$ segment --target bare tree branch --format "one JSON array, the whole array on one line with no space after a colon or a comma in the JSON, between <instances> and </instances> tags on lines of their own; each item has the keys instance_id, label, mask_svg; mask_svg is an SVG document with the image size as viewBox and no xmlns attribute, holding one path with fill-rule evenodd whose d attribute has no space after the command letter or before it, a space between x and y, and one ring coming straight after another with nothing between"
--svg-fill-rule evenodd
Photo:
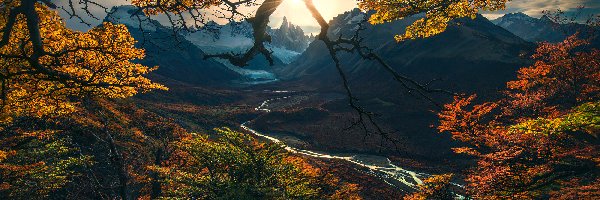
<instances>
[{"instance_id":1,"label":"bare tree branch","mask_svg":"<svg viewBox=\"0 0 600 200\"><path fill-rule=\"evenodd\" d=\"M247 52L242 55L230 53L226 53L213 55L209 55L205 56L205 59L214 58L220 58L225 59L229 61L234 65L241 67L247 66L249 61L251 61L256 55L261 54L265 56L268 61L270 65L274 65L274 61L271 54L272 54L264 45L265 42L271 42L271 36L267 34L267 29L269 21L270 16L274 13L277 8L284 0L265 0L258 9L255 16L246 20L252 25L254 40L254 44Z\"/></svg>"},{"instance_id":2,"label":"bare tree branch","mask_svg":"<svg viewBox=\"0 0 600 200\"><path fill-rule=\"evenodd\" d=\"M366 60L374 60L389 73L410 93L415 92L419 95L438 107L442 106L431 98L427 93L442 93L452 95L456 93L440 89L432 89L428 87L430 83L423 84L397 72L393 67L386 62L369 47L362 45L363 38L360 37L360 31L364 30L363 24L367 21L367 16L359 23L359 27L352 38L343 38L340 34L339 38L332 40L327 35L330 27L320 13L316 8L311 0L305 0L305 4L308 9L321 28L320 32L316 38L323 42L328 50L333 60L337 70L342 80L347 96L349 105L358 115L358 119L350 127L358 126L367 134L371 133L368 127L373 127L376 134L380 135L382 139L385 139L393 143L397 147L398 140L391 137L389 133L385 131L375 120L375 114L358 105L358 100L350 89L347 76L343 70L337 54L340 51L351 53L356 53ZM382 140L380 146L384 146Z\"/></svg>"}]
</instances>

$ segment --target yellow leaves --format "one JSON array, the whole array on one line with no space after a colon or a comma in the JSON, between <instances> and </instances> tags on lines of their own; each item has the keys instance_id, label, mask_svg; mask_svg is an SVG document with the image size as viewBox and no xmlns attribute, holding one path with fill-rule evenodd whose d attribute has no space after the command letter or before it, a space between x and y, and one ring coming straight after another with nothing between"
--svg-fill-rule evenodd
<instances>
[{"instance_id":1,"label":"yellow leaves","mask_svg":"<svg viewBox=\"0 0 600 200\"><path fill-rule=\"evenodd\" d=\"M345 183L339 188L341 189L336 190L334 194L330 197L327 199L338 200L342 200L340 199L349 200L360 200L362 199L359 194L358 191L360 190L360 186L357 184Z\"/></svg>"},{"instance_id":2,"label":"yellow leaves","mask_svg":"<svg viewBox=\"0 0 600 200\"><path fill-rule=\"evenodd\" d=\"M310 164L303 158L289 155L280 145L259 142L249 135L226 128L214 129L217 133L214 140L209 140L206 135L194 134L193 138L181 140L175 143L175 149L171 158L164 167L154 167L148 168L164 177L165 187L165 197L178 198L187 198L191 197L204 198L228 197L245 199L260 195L266 199L313 199L317 198L326 199L360 199L357 192L357 185L343 183L334 177L324 173L318 168ZM252 194L248 193L247 187L252 189Z\"/></svg>"},{"instance_id":3,"label":"yellow leaves","mask_svg":"<svg viewBox=\"0 0 600 200\"><path fill-rule=\"evenodd\" d=\"M450 189L451 181L453 174L442 174L440 175L435 175L428 178L423 181L423 183L418 186L418 192L408 196L404 197L405 200L415 200L438 199L454 199L454 195Z\"/></svg>"},{"instance_id":4,"label":"yellow leaves","mask_svg":"<svg viewBox=\"0 0 600 200\"><path fill-rule=\"evenodd\" d=\"M0 150L0 163L7 159L9 157L17 153L14 151L6 151Z\"/></svg>"},{"instance_id":5,"label":"yellow leaves","mask_svg":"<svg viewBox=\"0 0 600 200\"><path fill-rule=\"evenodd\" d=\"M510 127L509 128L512 134L516 134L520 133L525 134L537 135L541 134L546 136L554 134L561 134L568 132L582 131L597 137L597 133L600 128L600 102L589 102L591 103L586 103L574 108L569 112L559 117L549 119L547 118L541 118L525 121Z\"/></svg>"},{"instance_id":6,"label":"yellow leaves","mask_svg":"<svg viewBox=\"0 0 600 200\"><path fill-rule=\"evenodd\" d=\"M495 10L504 9L507 0L415 0L365 0L358 3L362 10L368 11L373 9L377 12L370 17L369 22L373 24L378 24L402 19L409 16L425 13L425 17L417 20L411 25L407 27L405 33L401 35L394 36L398 42L409 39L424 38L433 36L445 31L450 21L456 19L466 17L475 18L480 9L492 11Z\"/></svg>"},{"instance_id":7,"label":"yellow leaves","mask_svg":"<svg viewBox=\"0 0 600 200\"><path fill-rule=\"evenodd\" d=\"M57 12L49 9L41 4L36 4L40 22L39 30L42 38L42 47L44 51L39 60L39 66L31 65L27 60L33 53L33 45L30 41L25 16L19 15L12 30L9 44L0 48L0 53L7 56L0 57L0 77L7 77L0 80L6 87L4 94L5 98L0 100L3 111L0 115L0 123L4 124L8 123L18 116L47 117L52 117L74 112L78 105L77 97L90 97L125 98L141 92L145 92L156 89L167 90L165 86L153 82L143 76L156 69L156 67L151 68L132 62L144 58L145 51L134 46L136 42L124 25L117 25L106 23L85 33L71 30L66 28ZM8 12L13 6L1 7L0 24L7 24Z\"/></svg>"},{"instance_id":8,"label":"yellow leaves","mask_svg":"<svg viewBox=\"0 0 600 200\"><path fill-rule=\"evenodd\" d=\"M458 147L456 148L452 148L453 152L454 152L458 154L465 154L473 156L478 156L482 155L475 149L470 147Z\"/></svg>"}]
</instances>

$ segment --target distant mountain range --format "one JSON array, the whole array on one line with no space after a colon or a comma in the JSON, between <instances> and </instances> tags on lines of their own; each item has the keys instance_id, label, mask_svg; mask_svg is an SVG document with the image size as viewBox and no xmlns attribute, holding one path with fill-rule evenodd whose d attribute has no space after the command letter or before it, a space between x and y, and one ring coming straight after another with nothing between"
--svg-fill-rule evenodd
<instances>
[{"instance_id":1,"label":"distant mountain range","mask_svg":"<svg viewBox=\"0 0 600 200\"><path fill-rule=\"evenodd\" d=\"M525 56L534 51L535 45L492 23L481 15L474 19L469 18L456 20L443 33L429 38L412 40L397 43L394 39L394 35L402 33L404 28L419 18L413 17L379 25L365 25L365 30L360 33L364 36L364 44L372 49L397 71L424 84L430 83L429 88L439 88L461 93L470 94L477 93L482 99L495 97L497 91L505 88L506 82L515 78L517 69L530 64L530 60ZM357 54L339 53L339 59L350 83L351 88L360 101L360 105L364 106L370 111L380 114L378 119L389 130L396 130L393 137L401 138L408 145L417 145L413 149L420 149L429 157L442 156L442 149L449 149L450 140L442 140L431 126L436 120L436 114L431 110L438 110L436 106L412 92L408 92L379 64L362 58ZM286 67L277 69L277 74L289 88L300 88L311 91L344 93L342 81L327 50L321 41L314 41L296 61ZM334 39L341 35L351 38L357 28L357 24L366 14L357 9L338 16L331 20L329 36ZM328 103L323 108L332 114L328 116L345 116L340 113L352 113L345 98L338 101ZM451 101L451 96L446 94L427 94L440 104ZM290 126L308 127L312 124L319 124L331 119L325 118L323 122L310 121L311 124L297 124L301 122L289 122ZM315 133L315 137L327 133ZM285 130L289 127L278 127ZM336 127L341 130L346 127Z\"/></svg>"},{"instance_id":2,"label":"distant mountain range","mask_svg":"<svg viewBox=\"0 0 600 200\"><path fill-rule=\"evenodd\" d=\"M577 32L581 32L583 36L587 36L590 29L588 26L576 23L560 24L556 23L546 16L542 16L541 18L534 18L520 12L518 13L510 13L491 21L495 24L530 42L559 42L563 40L568 36L575 34Z\"/></svg>"},{"instance_id":3,"label":"distant mountain range","mask_svg":"<svg viewBox=\"0 0 600 200\"><path fill-rule=\"evenodd\" d=\"M147 51L147 58L138 62L148 65L157 65L161 66L154 75L178 81L198 85L258 84L276 81L281 78L287 80L302 80L310 86L328 88L338 85L337 73L332 65L331 59L320 41L314 41L314 37L306 36L301 28L291 23L285 17L279 29L268 28L268 32L272 37L272 42L266 45L273 53L277 67L269 66L265 59L260 55L250 62L250 66L243 69L232 65L225 60L217 59L204 60L204 55L227 52L243 52L252 46L253 42L251 25L246 22L232 22L222 25L212 22L198 30L180 33L173 38L173 33L169 28L143 16L131 16L136 8L129 6L115 7L113 13L104 20L126 24L133 35ZM466 77L493 80L500 74L514 74L514 66L519 67L524 61L519 55L531 53L535 42L544 41L557 42L585 26L578 24L557 24L545 17L539 19L530 17L522 13L515 13L506 15L491 22L479 15L475 20L463 19L457 21L459 25L451 26L445 33L431 38L408 41L398 44L393 39L394 35L402 32L404 28L417 18L409 17L402 20L375 26L366 24L367 30L362 32L365 38L365 43L385 58L399 70L423 80L438 78L449 79L450 85L444 85L451 88L463 88L457 85L460 81L469 82ZM345 69L353 80L363 82L370 87L372 82L387 88L394 81L375 64L361 59L356 55L341 55ZM339 15L332 20L329 35L335 37L342 35L349 36L353 34L358 22L366 15L356 9ZM493 77L487 77L485 72L492 72Z\"/></svg>"},{"instance_id":4,"label":"distant mountain range","mask_svg":"<svg viewBox=\"0 0 600 200\"><path fill-rule=\"evenodd\" d=\"M173 36L173 32L170 28L162 26L156 21L148 19L142 13L138 16L132 16L136 8L132 6L122 6L113 8L111 14L106 17L105 21L120 23L126 25L134 38L138 40L138 45L146 50L147 57L137 62L150 66L159 66L158 70L152 74L157 79L165 79L164 81L177 83L178 82L189 84L210 86L219 85L244 78L242 75L218 62L214 60L204 60L205 51L199 48L179 35Z\"/></svg>"},{"instance_id":5,"label":"distant mountain range","mask_svg":"<svg viewBox=\"0 0 600 200\"><path fill-rule=\"evenodd\" d=\"M184 34L185 38L194 44L207 52L212 53L234 52L241 53L252 47L253 43L253 31L250 24L245 22L233 22L223 25L218 24L214 22L210 22L200 30L195 30ZM283 65L288 64L295 60L297 56L305 50L312 41L310 36L306 36L301 28L289 22L285 17L282 25L277 29L268 28L267 32L271 35L272 42L265 44L267 48L272 51L275 58L279 65ZM267 65L263 57L262 60L261 65ZM260 62L255 62L250 65L256 65ZM250 66L250 68L255 68L259 66Z\"/></svg>"},{"instance_id":6,"label":"distant mountain range","mask_svg":"<svg viewBox=\"0 0 600 200\"><path fill-rule=\"evenodd\" d=\"M514 71L527 62L520 55L526 53L530 53L535 45L520 38L508 31L492 23L482 16L478 16L475 20L461 19L456 21L458 25L452 25L442 34L429 38L412 40L398 43L393 39L394 35L400 33L417 18L408 18L380 25L365 25L366 30L362 31L365 44L374 50L398 71L411 75L423 81L440 78L450 84L440 85L449 89L475 88L472 83L481 83L488 82L488 86L495 88L503 85L505 81L514 76ZM295 63L276 72L283 79L304 82L316 87L330 88L340 84L336 70L322 42L314 41ZM361 59L359 55L341 54L342 65L351 80L362 84L357 85L381 86L394 85L392 78L384 69L375 63ZM349 36L353 35L357 27L356 23L366 15L357 9L337 16L331 22L330 37L335 38L340 35Z\"/></svg>"},{"instance_id":7,"label":"distant mountain range","mask_svg":"<svg viewBox=\"0 0 600 200\"><path fill-rule=\"evenodd\" d=\"M168 27L163 26L157 21L147 18L141 14L137 16L132 15L137 8L130 6L120 6L114 8L104 21L108 21L126 25L133 36L139 41L138 45L146 49L147 57L139 62L149 66L159 65L159 69L152 75L162 78L194 85L213 86L221 86L233 84L255 84L271 82L278 80L273 73L269 72L271 68L264 57L259 56L250 62L250 66L243 69L232 65L227 61L219 59L212 59L204 60L205 54L212 54L230 52L243 52L251 47L253 42L251 25L246 22L232 22L223 26L210 21L203 29L176 34ZM273 53L276 66L284 66L295 60L312 40L310 36L306 36L301 28L286 21L277 29L268 29L273 38L272 43L266 45Z\"/></svg>"}]
</instances>

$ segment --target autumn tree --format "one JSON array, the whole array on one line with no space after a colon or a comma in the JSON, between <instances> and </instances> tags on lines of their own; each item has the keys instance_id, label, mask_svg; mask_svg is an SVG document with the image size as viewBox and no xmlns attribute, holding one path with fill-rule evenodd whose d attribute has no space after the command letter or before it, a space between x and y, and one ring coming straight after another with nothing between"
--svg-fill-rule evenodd
<instances>
[{"instance_id":1,"label":"autumn tree","mask_svg":"<svg viewBox=\"0 0 600 200\"><path fill-rule=\"evenodd\" d=\"M140 91L144 92L154 89L166 89L162 85L154 83L142 76L155 69L131 62L144 57L144 51L134 47L135 41L124 25L115 25L106 23L85 33L67 29L56 11L49 9L48 5L52 4L33 1L2 1L0 22L3 26L2 39L0 43L0 80L2 86L0 104L2 111L0 118L0 123L6 124L21 116L42 117L50 117L72 112L76 109L77 103L73 98L82 97L94 97L123 98L131 96Z\"/></svg>"},{"instance_id":2,"label":"autumn tree","mask_svg":"<svg viewBox=\"0 0 600 200\"><path fill-rule=\"evenodd\" d=\"M131 62L144 57L144 51L134 47L135 41L125 26L106 23L85 33L71 30L66 27L49 1L20 1L2 0L0 4L0 23L2 27L0 45L0 126L2 147L0 151L1 192L4 197L19 198L30 196L34 193L43 197L59 189L71 180L74 167L83 165L90 162L89 157L77 154L78 148L69 143L71 137L51 128L54 126L43 121L39 127L32 122L60 117L78 110L81 98L88 97L123 98L154 89L167 89L163 86L152 82L143 76L155 69Z\"/></svg>"},{"instance_id":3,"label":"autumn tree","mask_svg":"<svg viewBox=\"0 0 600 200\"><path fill-rule=\"evenodd\" d=\"M1 179L0 188L0 197L8 199L41 199L48 198L52 193L60 190L72 182L74 177L81 175L81 169L85 166L93 162L90 156L82 155L78 153L78 148L71 144L72 138L61 133L50 133L49 135L43 136L31 136L27 138L24 136L15 136L15 138L7 139L2 141L3 150L0 150L0 175ZM6 150L14 145L6 142L18 141L22 142L25 137L27 141L18 148L12 148ZM32 131L28 133L36 134L41 132ZM44 131L47 133L53 131Z\"/></svg>"},{"instance_id":4,"label":"autumn tree","mask_svg":"<svg viewBox=\"0 0 600 200\"><path fill-rule=\"evenodd\" d=\"M418 191L410 195L404 197L405 200L425 200L429 199L444 200L452 200L457 195L453 188L452 182L453 174L443 174L441 175L436 175L426 178L423 183L418 185Z\"/></svg>"},{"instance_id":5,"label":"autumn tree","mask_svg":"<svg viewBox=\"0 0 600 200\"><path fill-rule=\"evenodd\" d=\"M133 62L144 58L144 50L135 47L135 40L124 25L105 23L86 32L77 32L66 27L55 10L62 9L71 17L85 22L81 15L90 15L89 10L93 5L109 11L93 0L78 1L84 5L84 13L77 13L73 7L74 1L68 0L70 7L59 8L49 0L0 0L0 85L0 126L2 147L0 151L0 193L5 197L24 198L28 191L36 191L44 198L69 184L77 174L75 168L111 170L118 175L118 181L108 180L108 194L93 194L101 197L129 199L133 196L131 186L149 188L142 183L152 182L152 197L157 197L163 189L157 177L142 171L149 165L148 158L154 158L152 164L168 183L166 195L180 196L182 192L168 186L179 185L192 196L237 195L258 195L277 197L313 197L324 192L317 184L318 169L306 166L302 159L286 155L276 146L260 144L238 133L227 130L220 131L226 140L212 141L203 136L170 143L183 138L158 136L157 132L174 131L161 125L139 124L114 110L115 106L97 99L130 97L140 92L166 88L143 77L157 68L144 66ZM225 53L205 56L208 58L222 58L241 68L258 55L262 55L273 64L271 53L263 46L271 40L267 30L269 18L283 0L266 0L259 4L256 0L167 0L163 1L135 0L131 3L139 8L138 12L149 16L166 15L174 30L201 27L206 23L206 11L218 9L216 16L230 20L247 19L253 27L254 46L241 54ZM506 0L470 1L452 0L384 1L366 0L358 3L364 11L375 10L376 14L371 17L370 23L380 23L426 12L425 18L415 22L398 40L426 37L441 33L452 19L472 16L480 10L494 10L503 8ZM353 37L328 38L329 25L315 7L312 0L305 0L305 4L322 29L317 39L325 43L343 81L351 107L359 113L359 123L370 123L383 138L392 139L375 122L375 115L361 107L350 88L338 59L338 54L343 51L360 54L364 59L376 61L408 90L425 97L432 92L448 92L430 88L397 72L371 49L362 45L359 28ZM174 167L177 163L164 163L161 151L167 143L176 145L178 154L184 155L184 162L196 162L197 166ZM83 148L79 143L71 142L75 133L87 132L103 145ZM333 198L349 199L356 198L354 185L345 185L329 196ZM87 107L81 103L86 98L106 104L100 110L104 112L85 115ZM93 158L81 153L95 147L106 152ZM258 6L254 15L248 16L239 10L245 6ZM90 166L91 159L110 161L108 166ZM102 193L103 183L93 183L93 192ZM76 110L89 118L73 119ZM22 181L33 184L36 188L27 188ZM205 188L190 187L195 184L210 186ZM86 174L98 181L93 171ZM247 147L241 147L241 143L253 143ZM268 176L268 172L275 172L274 176Z\"/></svg>"},{"instance_id":6,"label":"autumn tree","mask_svg":"<svg viewBox=\"0 0 600 200\"><path fill-rule=\"evenodd\" d=\"M280 144L268 144L260 142L248 135L225 128L216 130L219 137L215 140L209 140L206 136L197 134L193 137L176 142L177 150L172 158L168 162L172 165L165 167L151 167L163 176L166 186L165 197L200 199L313 199L318 198L351 199L360 199L357 193L357 187L353 184L343 183L309 164L302 158L290 155Z\"/></svg>"},{"instance_id":7,"label":"autumn tree","mask_svg":"<svg viewBox=\"0 0 600 200\"><path fill-rule=\"evenodd\" d=\"M468 154L477 157L477 165L466 174L466 189L468 194L477 199L500 198L535 199L542 198L569 199L595 199L599 197L600 169L598 132L600 119L600 61L599 50L587 48L587 41L572 35L563 42L555 44L541 43L532 57L535 61L533 65L519 70L517 80L507 83L506 97L495 102L475 103L475 96L466 97L456 97L453 103L445 105L443 110L439 115L440 119L439 132L450 132L455 139L465 142L468 146L456 148L455 152Z\"/></svg>"},{"instance_id":8,"label":"autumn tree","mask_svg":"<svg viewBox=\"0 0 600 200\"><path fill-rule=\"evenodd\" d=\"M392 21L419 14L425 13L425 16L417 20L407 27L405 33L395 36L397 41L401 41L409 39L424 38L439 34L445 31L451 20L466 17L475 18L479 11L493 11L505 9L508 0L423 0L419 1L409 0L363 0L358 3L360 8L367 11L375 9L376 13L370 16L369 22L373 24L379 24Z\"/></svg>"}]
</instances>

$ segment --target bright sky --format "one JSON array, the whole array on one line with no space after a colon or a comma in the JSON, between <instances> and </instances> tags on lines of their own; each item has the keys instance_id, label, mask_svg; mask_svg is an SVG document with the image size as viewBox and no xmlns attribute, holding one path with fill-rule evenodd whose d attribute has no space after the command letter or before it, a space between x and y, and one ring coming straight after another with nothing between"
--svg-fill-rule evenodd
<instances>
[{"instance_id":1,"label":"bright sky","mask_svg":"<svg viewBox=\"0 0 600 200\"><path fill-rule=\"evenodd\" d=\"M279 27L285 15L289 21L296 25L301 26L306 33L316 33L320 31L317 23L305 6L302 0L285 0L282 4L272 16L270 25L273 27ZM339 14L357 7L357 0L313 0L314 4L326 20L330 20Z\"/></svg>"},{"instance_id":2,"label":"bright sky","mask_svg":"<svg viewBox=\"0 0 600 200\"><path fill-rule=\"evenodd\" d=\"M306 8L302 0L285 0L283 2L272 16L270 26L273 27L280 27L283 17L286 16L290 22L303 28L306 33L315 33L319 30L317 22L312 17L310 13ZM315 6L320 10L323 17L328 21L339 14L357 7L356 0L314 0ZM98 0L99 3L104 6L109 8L113 6L125 5L130 4L130 0ZM69 27L84 31L91 28L75 19L69 19L65 21ZM103 19L106 15L104 10L98 7L91 6L91 12L98 18ZM86 16L82 13L85 20L94 26L101 23L101 20L97 20ZM63 0L53 0L58 6L66 6L69 1ZM244 13L252 13L257 7L252 8L245 8L239 9ZM60 10L61 16L65 17L68 16L64 11ZM159 16L159 21L162 21Z\"/></svg>"},{"instance_id":3,"label":"bright sky","mask_svg":"<svg viewBox=\"0 0 600 200\"><path fill-rule=\"evenodd\" d=\"M585 6L584 14L596 14L600 13L600 0L512 0L508 5L507 10L490 13L486 12L483 13L487 18L494 19L507 13L516 12L523 12L534 17L540 17L543 10L552 10L561 9L568 12L572 11L579 6ZM272 16L270 25L273 27L279 27L284 16L291 22L302 27L306 33L314 33L318 32L318 25L303 4L303 0L285 0L282 4ZM351 10L356 7L357 0L314 0L315 6L319 9L326 20L329 20L341 13ZM98 2L107 7L129 4L131 0L98 0ZM67 26L80 30L86 30L90 28L79 23L75 20L67 20ZM92 7L92 11L98 18L104 18L105 14L103 10L96 7ZM86 20L93 25L99 24L101 21L86 17ZM60 5L64 5L69 1L63 0L52 0ZM250 12L254 9L250 8L243 11Z\"/></svg>"}]
</instances>

